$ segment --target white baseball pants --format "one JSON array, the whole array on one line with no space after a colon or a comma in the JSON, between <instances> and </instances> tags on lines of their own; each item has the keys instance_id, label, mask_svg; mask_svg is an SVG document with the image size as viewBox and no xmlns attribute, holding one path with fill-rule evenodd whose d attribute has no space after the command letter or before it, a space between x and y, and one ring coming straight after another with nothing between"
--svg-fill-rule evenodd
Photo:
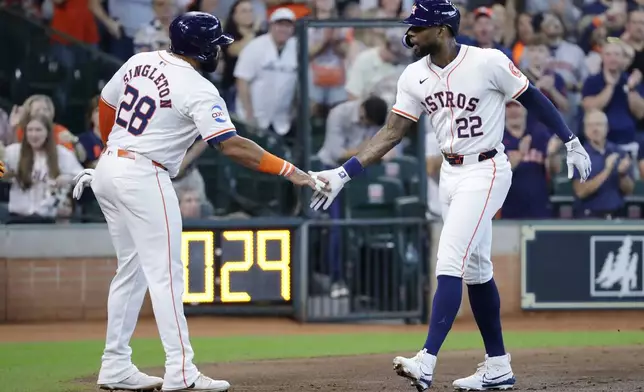
<instances>
[{"instance_id":1,"label":"white baseball pants","mask_svg":"<svg viewBox=\"0 0 644 392\"><path fill-rule=\"evenodd\" d=\"M492 232L492 219L504 202L511 184L512 174L511 166L505 153L498 153L494 158L465 165L453 166L446 162L442 163L439 187L439 195L442 207L443 225L438 247L436 270L436 276L445 275L463 278L464 282L469 285L487 283L493 276L493 268L491 260Z\"/></svg>"},{"instance_id":2,"label":"white baseball pants","mask_svg":"<svg viewBox=\"0 0 644 392\"><path fill-rule=\"evenodd\" d=\"M193 362L193 351L189 341L187 321L184 315L182 299L184 288L183 266L181 259L181 242L182 222L177 197L167 171L154 165L150 160L138 154L134 154L129 158L119 157L117 148L109 147L100 158L92 184L92 188L106 219L118 259L118 267L110 287L108 302L108 316L106 342L98 383L120 382L138 371L131 361L132 350L129 343L135 328L146 290L149 289L157 325L166 355L164 389L177 389L189 387L198 378L198 371Z\"/></svg>"}]
</instances>

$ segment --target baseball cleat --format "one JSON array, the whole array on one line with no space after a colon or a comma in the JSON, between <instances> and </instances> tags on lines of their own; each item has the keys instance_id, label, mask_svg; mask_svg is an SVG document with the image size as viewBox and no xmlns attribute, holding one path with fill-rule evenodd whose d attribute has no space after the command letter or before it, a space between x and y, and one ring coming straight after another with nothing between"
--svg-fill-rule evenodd
<instances>
[{"instance_id":1,"label":"baseball cleat","mask_svg":"<svg viewBox=\"0 0 644 392\"><path fill-rule=\"evenodd\" d=\"M426 349L419 351L413 358L407 358L399 356L394 358L393 363L394 371L400 376L410 380L412 386L416 388L418 392L426 391L431 385L433 372L436 362L436 357L427 353Z\"/></svg>"},{"instance_id":2,"label":"baseball cleat","mask_svg":"<svg viewBox=\"0 0 644 392\"><path fill-rule=\"evenodd\" d=\"M516 381L510 365L511 358L509 353L503 356L491 357L486 355L484 363L479 363L476 372L472 375L468 377L455 380L452 384L456 390L469 391L509 390L514 388Z\"/></svg>"},{"instance_id":3,"label":"baseball cleat","mask_svg":"<svg viewBox=\"0 0 644 392\"><path fill-rule=\"evenodd\" d=\"M100 390L117 391L127 391L146 392L157 391L161 389L163 382L162 378L151 376L141 372L138 372L124 380L116 383L104 383L99 385Z\"/></svg>"},{"instance_id":4,"label":"baseball cleat","mask_svg":"<svg viewBox=\"0 0 644 392\"><path fill-rule=\"evenodd\" d=\"M204 374L199 374L198 378L193 383L190 387L178 389L163 389L162 392L226 392L230 390L231 386L227 381L221 380L215 380L203 375Z\"/></svg>"}]
</instances>

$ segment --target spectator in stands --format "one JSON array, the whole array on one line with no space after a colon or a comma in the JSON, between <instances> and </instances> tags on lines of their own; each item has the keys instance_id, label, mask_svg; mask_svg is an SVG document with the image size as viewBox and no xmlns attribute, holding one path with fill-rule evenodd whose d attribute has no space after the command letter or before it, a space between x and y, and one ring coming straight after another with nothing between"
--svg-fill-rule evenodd
<instances>
[{"instance_id":1,"label":"spectator in stands","mask_svg":"<svg viewBox=\"0 0 644 392\"><path fill-rule=\"evenodd\" d=\"M185 183L178 187L175 186L175 191L178 197L181 215L183 219L209 219L214 218L214 209L212 205L199 190L192 187L191 183ZM246 218L249 216L243 216Z\"/></svg>"},{"instance_id":2,"label":"spectator in stands","mask_svg":"<svg viewBox=\"0 0 644 392\"><path fill-rule=\"evenodd\" d=\"M505 22L511 19L514 21L514 17L510 14L514 11L512 10L508 11L504 5L498 3L494 3L489 8L491 11L492 17L491 19L494 25L494 42L496 42L503 46L506 46L506 42L505 42L508 31L508 27ZM513 3L513 1L509 1L508 3ZM507 46L509 49L509 44Z\"/></svg>"},{"instance_id":3,"label":"spectator in stands","mask_svg":"<svg viewBox=\"0 0 644 392\"><path fill-rule=\"evenodd\" d=\"M297 19L308 16L310 15L309 0L264 0L267 8L266 11L267 18L270 22L271 18L271 15L277 10L281 8L286 8L293 12L295 18Z\"/></svg>"},{"instance_id":4,"label":"spectator in stands","mask_svg":"<svg viewBox=\"0 0 644 392\"><path fill-rule=\"evenodd\" d=\"M175 0L153 0L154 19L139 29L134 38L134 47L135 53L162 50L168 49L170 45L169 30L170 24L177 14L178 9Z\"/></svg>"},{"instance_id":5,"label":"spectator in stands","mask_svg":"<svg viewBox=\"0 0 644 392\"><path fill-rule=\"evenodd\" d=\"M503 141L513 172L513 181L505 202L501 210L501 217L505 219L539 219L552 217L552 213L549 198L549 177L561 171L558 153L562 143L554 136L540 123L529 119L525 108L516 101L509 101L506 106L506 128L504 134Z\"/></svg>"},{"instance_id":6,"label":"spectator in stands","mask_svg":"<svg viewBox=\"0 0 644 392\"><path fill-rule=\"evenodd\" d=\"M97 19L105 28L109 34L110 43L109 46L111 54L123 61L127 61L134 53L134 37L141 27L148 24L155 18L153 4L153 0L139 0L135 1L127 0L109 0L109 15L100 0L90 0L89 5L90 9Z\"/></svg>"},{"instance_id":7,"label":"spectator in stands","mask_svg":"<svg viewBox=\"0 0 644 392\"><path fill-rule=\"evenodd\" d=\"M56 216L58 204L67 197L71 188L73 177L83 169L72 152L56 144L53 135L53 124L48 116L37 114L26 118L22 126L25 130L25 137L21 143L15 143L6 147L5 162L8 171L6 178L12 181L9 202L9 211L11 215L10 223L41 222L53 223Z\"/></svg>"},{"instance_id":8,"label":"spectator in stands","mask_svg":"<svg viewBox=\"0 0 644 392\"><path fill-rule=\"evenodd\" d=\"M578 109L581 99L580 93L583 82L587 76L587 70L585 62L585 53L580 47L573 43L564 40L565 31L564 26L559 16L553 13L546 13L534 18L535 33L542 33L545 37L553 58L551 65L552 71L562 76L566 84L567 97L568 97L570 110L566 113L565 117L567 124L575 134L578 129Z\"/></svg>"},{"instance_id":9,"label":"spectator in stands","mask_svg":"<svg viewBox=\"0 0 644 392\"><path fill-rule=\"evenodd\" d=\"M27 118L39 115L43 115L53 122L55 114L55 109L54 104L51 98L45 95L35 94L26 99L22 106L15 107L10 116L9 121L10 125L15 133L16 141L20 143L23 139L23 129L20 124L24 123ZM53 123L53 131L57 143L62 145L70 150L74 149L72 142L73 136L69 130L61 124Z\"/></svg>"},{"instance_id":10,"label":"spectator in stands","mask_svg":"<svg viewBox=\"0 0 644 392\"><path fill-rule=\"evenodd\" d=\"M252 4L250 0L236 0L231 9L223 31L233 37L236 40L230 45L223 47L223 61L224 67L220 90L228 106L230 112L236 112L235 103L236 95L234 71L238 60L238 57L243 48L258 35L259 27L255 20Z\"/></svg>"},{"instance_id":11,"label":"spectator in stands","mask_svg":"<svg viewBox=\"0 0 644 392\"><path fill-rule=\"evenodd\" d=\"M515 21L515 27L512 46L510 46L513 63L522 65L522 60L524 59L525 45L533 39L534 31L532 24L532 15L525 13L520 13Z\"/></svg>"},{"instance_id":12,"label":"spectator in stands","mask_svg":"<svg viewBox=\"0 0 644 392\"><path fill-rule=\"evenodd\" d=\"M193 189L187 188L181 188L177 190L181 215L182 219L202 219L201 199L198 191Z\"/></svg>"},{"instance_id":13,"label":"spectator in stands","mask_svg":"<svg viewBox=\"0 0 644 392\"><path fill-rule=\"evenodd\" d=\"M568 31L576 31L578 21L581 16L581 12L575 5L575 0L527 0L525 3L525 11L530 15L535 15L547 12L551 12L558 16Z\"/></svg>"},{"instance_id":14,"label":"spectator in stands","mask_svg":"<svg viewBox=\"0 0 644 392\"><path fill-rule=\"evenodd\" d=\"M308 34L310 66L309 73L309 98L312 104L312 112L314 116L325 117L328 109L348 99L344 86L345 80L345 65L344 60L348 49L350 28L309 28ZM337 18L337 11L333 0L313 0L311 18L321 20Z\"/></svg>"},{"instance_id":15,"label":"spectator in stands","mask_svg":"<svg viewBox=\"0 0 644 392\"><path fill-rule=\"evenodd\" d=\"M363 13L363 18L374 19L400 19L407 16L406 12L403 9L403 0L378 0L374 7L367 10Z\"/></svg>"},{"instance_id":16,"label":"spectator in stands","mask_svg":"<svg viewBox=\"0 0 644 392\"><path fill-rule=\"evenodd\" d=\"M644 74L644 10L637 9L629 12L628 20L625 31L621 38L623 42L630 46L634 52L634 57L629 68L629 73L635 69L639 69Z\"/></svg>"},{"instance_id":17,"label":"spectator in stands","mask_svg":"<svg viewBox=\"0 0 644 392\"><path fill-rule=\"evenodd\" d=\"M374 94L384 99L390 107L394 104L397 81L405 66L411 59L411 51L405 48L401 41L404 31L393 29L387 29L385 42L377 47L364 50L357 57L347 73L346 89L349 99L364 99Z\"/></svg>"},{"instance_id":18,"label":"spectator in stands","mask_svg":"<svg viewBox=\"0 0 644 392\"><path fill-rule=\"evenodd\" d=\"M58 32L68 35L84 43L97 46L99 39L98 31L95 19L89 8L87 0L53 0L53 16L51 22L51 28ZM53 53L57 61L65 67L70 70L80 62L84 62L83 52L70 45L69 41L60 35L54 34L52 37L52 47Z\"/></svg>"},{"instance_id":19,"label":"spectator in stands","mask_svg":"<svg viewBox=\"0 0 644 392\"><path fill-rule=\"evenodd\" d=\"M296 42L293 38L295 15L289 8L279 8L271 15L270 20L269 32L254 39L245 46L240 52L234 73L237 89L236 112L241 118L263 130L269 130L283 136L289 133L293 119L292 111L297 83L297 67L298 63Z\"/></svg>"},{"instance_id":20,"label":"spectator in stands","mask_svg":"<svg viewBox=\"0 0 644 392\"><path fill-rule=\"evenodd\" d=\"M582 183L579 179L579 174L576 170L573 179L573 188L575 196L575 213L577 217L598 218L626 217L624 206L624 196L632 194L634 187L634 182L630 175L632 162L630 156L616 145L607 140L607 133L609 133L609 120L604 112L596 109L589 109L586 114L584 120L584 130L586 138L585 147L591 159L592 169L589 179Z\"/></svg>"},{"instance_id":21,"label":"spectator in stands","mask_svg":"<svg viewBox=\"0 0 644 392\"><path fill-rule=\"evenodd\" d=\"M79 162L86 168L95 168L96 164L97 164L104 147L104 144L101 138L98 121L98 103L101 96L95 96L90 102L90 106L86 116L87 130L71 140L74 145L74 149Z\"/></svg>"},{"instance_id":22,"label":"spectator in stands","mask_svg":"<svg viewBox=\"0 0 644 392\"><path fill-rule=\"evenodd\" d=\"M459 29L459 34L465 36L471 36L473 33L474 16L473 13L469 12L467 0L456 0L452 2L460 12L461 18Z\"/></svg>"},{"instance_id":23,"label":"spectator in stands","mask_svg":"<svg viewBox=\"0 0 644 392\"><path fill-rule=\"evenodd\" d=\"M604 1L600 0L588 5L584 10L585 15L580 24L580 33L579 40L581 48L587 51L591 50L592 46L592 35L595 29L602 28L606 37L619 37L623 34L627 19L627 2L624 0L618 0Z\"/></svg>"},{"instance_id":24,"label":"spectator in stands","mask_svg":"<svg viewBox=\"0 0 644 392\"><path fill-rule=\"evenodd\" d=\"M587 54L585 62L586 63L587 71L589 75L594 75L601 72L602 66L601 54L603 45L607 42L607 38L606 27L600 26L594 30L590 39L590 48Z\"/></svg>"},{"instance_id":25,"label":"spectator in stands","mask_svg":"<svg viewBox=\"0 0 644 392\"><path fill-rule=\"evenodd\" d=\"M533 84L542 91L563 114L569 110L569 103L566 94L566 88L564 79L560 75L548 68L551 57L549 49L543 36L538 36L534 36L532 40L528 45L525 52L524 67L522 67L524 73Z\"/></svg>"},{"instance_id":26,"label":"spectator in stands","mask_svg":"<svg viewBox=\"0 0 644 392\"><path fill-rule=\"evenodd\" d=\"M617 43L608 43L602 47L603 72L590 76L583 85L583 107L585 111L598 110L604 111L608 118L608 141L617 144L631 153L633 157L637 156L638 145L635 140L638 119L644 118L644 87L642 83L642 73L636 69L630 75L624 71L625 67L623 46Z\"/></svg>"},{"instance_id":27,"label":"spectator in stands","mask_svg":"<svg viewBox=\"0 0 644 392\"><path fill-rule=\"evenodd\" d=\"M223 18L224 15L229 15L230 11L230 7L223 12L217 12L219 7L221 3L229 3L229 1L211 0L180 0L179 3L186 1L189 3L186 8L186 12L203 12L218 16Z\"/></svg>"},{"instance_id":28,"label":"spectator in stands","mask_svg":"<svg viewBox=\"0 0 644 392\"><path fill-rule=\"evenodd\" d=\"M356 154L360 145L371 138L384 124L386 119L388 106L384 100L375 96L362 100L351 100L338 105L331 110L327 119L324 143L317 155L327 168L333 168L347 159Z\"/></svg>"},{"instance_id":29,"label":"spectator in stands","mask_svg":"<svg viewBox=\"0 0 644 392\"><path fill-rule=\"evenodd\" d=\"M493 13L491 8L485 7L479 7L474 12L473 37L465 37L461 36L458 40L462 43L483 48L495 48L501 51L509 57L507 58L513 58L510 50L499 43L495 41L497 27L493 19Z\"/></svg>"}]
</instances>

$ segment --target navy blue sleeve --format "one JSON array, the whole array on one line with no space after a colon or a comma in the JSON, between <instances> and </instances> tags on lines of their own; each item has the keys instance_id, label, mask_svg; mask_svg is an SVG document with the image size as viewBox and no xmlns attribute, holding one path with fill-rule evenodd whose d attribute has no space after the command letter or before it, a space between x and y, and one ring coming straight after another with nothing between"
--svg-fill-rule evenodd
<instances>
[{"instance_id":1,"label":"navy blue sleeve","mask_svg":"<svg viewBox=\"0 0 644 392\"><path fill-rule=\"evenodd\" d=\"M551 101L537 89L534 85L530 84L528 88L517 99L522 105L560 138L565 143L574 138L574 134L569 129L565 123L561 115Z\"/></svg>"}]
</instances>

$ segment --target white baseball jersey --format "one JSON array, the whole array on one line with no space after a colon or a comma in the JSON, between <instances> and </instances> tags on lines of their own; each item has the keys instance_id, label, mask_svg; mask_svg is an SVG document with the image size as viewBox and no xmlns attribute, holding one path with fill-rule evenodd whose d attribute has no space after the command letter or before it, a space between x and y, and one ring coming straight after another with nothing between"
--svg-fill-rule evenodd
<instances>
[{"instance_id":1,"label":"white baseball jersey","mask_svg":"<svg viewBox=\"0 0 644 392\"><path fill-rule=\"evenodd\" d=\"M461 44L460 51L455 59L443 69L432 64L429 55L408 66L399 79L396 101L391 111L417 122L422 111L426 112L432 128L435 130L441 152L465 155L479 153L502 147L505 117L505 102L518 96L528 88L529 81L507 56L497 49L485 49Z\"/></svg>"},{"instance_id":2,"label":"white baseball jersey","mask_svg":"<svg viewBox=\"0 0 644 392\"><path fill-rule=\"evenodd\" d=\"M186 152L200 135L204 141L222 141L236 134L236 130L230 119L226 105L215 86L194 69L190 64L166 51L156 51L136 54L123 65L102 90L101 96L104 101L116 109L115 123L108 138L107 146L119 148L138 153L165 166L171 177L176 176Z\"/></svg>"}]
</instances>

